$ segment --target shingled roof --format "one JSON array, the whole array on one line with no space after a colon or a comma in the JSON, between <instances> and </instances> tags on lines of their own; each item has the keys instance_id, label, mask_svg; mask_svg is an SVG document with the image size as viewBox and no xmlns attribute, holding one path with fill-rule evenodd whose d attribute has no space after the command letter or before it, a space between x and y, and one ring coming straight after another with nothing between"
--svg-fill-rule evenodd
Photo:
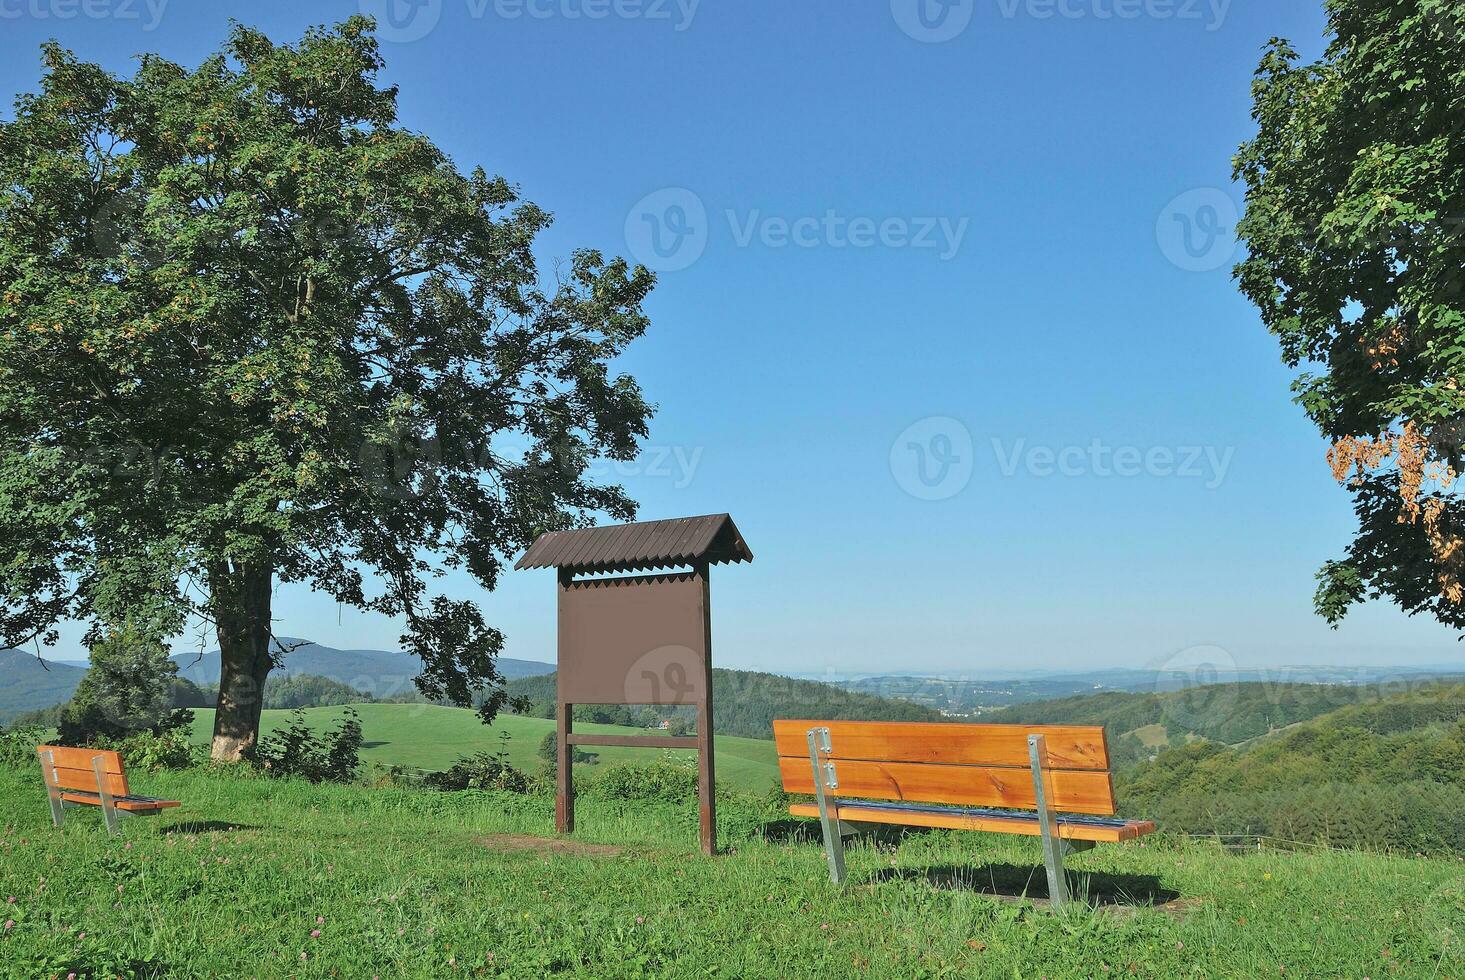
<instances>
[{"instance_id":1,"label":"shingled roof","mask_svg":"<svg viewBox=\"0 0 1465 980\"><path fill-rule=\"evenodd\" d=\"M723 514L548 532L539 536L514 567L518 569L553 567L574 572L608 572L665 568L705 561L713 564L754 560L753 556L729 514Z\"/></svg>"}]
</instances>

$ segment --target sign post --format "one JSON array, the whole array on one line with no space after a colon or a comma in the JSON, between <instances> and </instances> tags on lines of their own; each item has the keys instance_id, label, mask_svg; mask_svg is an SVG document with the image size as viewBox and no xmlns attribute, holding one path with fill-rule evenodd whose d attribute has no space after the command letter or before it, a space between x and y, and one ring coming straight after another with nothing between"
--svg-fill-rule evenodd
<instances>
[{"instance_id":1,"label":"sign post","mask_svg":"<svg viewBox=\"0 0 1465 980\"><path fill-rule=\"evenodd\" d=\"M710 598L710 564L753 560L729 514L554 532L540 536L517 564L517 568L555 567L558 571L557 762L556 820L559 833L572 833L575 825L572 761L575 746L585 745L696 749L698 756L701 846L706 855L716 853ZM576 704L681 705L696 710L696 736L611 736L574 733L573 712ZM685 570L605 577L604 573L668 568Z\"/></svg>"}]
</instances>

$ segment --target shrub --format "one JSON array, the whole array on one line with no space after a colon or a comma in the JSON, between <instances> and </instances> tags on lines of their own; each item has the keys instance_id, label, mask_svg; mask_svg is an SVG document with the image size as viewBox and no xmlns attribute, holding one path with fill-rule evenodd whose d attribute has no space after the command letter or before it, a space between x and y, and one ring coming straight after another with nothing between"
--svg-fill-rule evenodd
<instances>
[{"instance_id":1,"label":"shrub","mask_svg":"<svg viewBox=\"0 0 1465 980\"><path fill-rule=\"evenodd\" d=\"M490 789L516 793L528 793L535 787L531 778L508 763L508 746L510 738L508 732L500 732L498 750L494 752L484 751L461 759L445 772L429 774L423 783L434 789L449 791L460 791L470 789Z\"/></svg>"},{"instance_id":2,"label":"shrub","mask_svg":"<svg viewBox=\"0 0 1465 980\"><path fill-rule=\"evenodd\" d=\"M557 731L548 731L541 741L538 750L538 755L546 764L544 768L549 775L554 775L557 771ZM571 752L572 762L592 764L598 761L598 755L589 752L577 746L571 745Z\"/></svg>"},{"instance_id":3,"label":"shrub","mask_svg":"<svg viewBox=\"0 0 1465 980\"><path fill-rule=\"evenodd\" d=\"M363 743L362 729L357 712L348 708L336 727L320 735L310 728L301 709L292 712L290 723L284 730L261 739L257 751L257 760L266 772L277 777L296 776L314 782L350 782L355 778L360 766L359 751Z\"/></svg>"},{"instance_id":4,"label":"shrub","mask_svg":"<svg viewBox=\"0 0 1465 980\"><path fill-rule=\"evenodd\" d=\"M0 730L0 766L11 768L22 768L38 764L35 750L37 746L45 743L46 730L40 727L24 725L19 725L6 730Z\"/></svg>"},{"instance_id":5,"label":"shrub","mask_svg":"<svg viewBox=\"0 0 1465 980\"><path fill-rule=\"evenodd\" d=\"M434 789L447 791L478 790L497 790L521 794L530 792L535 786L527 774L509 764L498 754L484 751L473 755L462 758L446 771L428 775L423 783Z\"/></svg>"},{"instance_id":6,"label":"shrub","mask_svg":"<svg viewBox=\"0 0 1465 980\"><path fill-rule=\"evenodd\" d=\"M130 770L144 770L181 769L191 767L199 761L198 755L205 750L190 744L187 730L180 728L172 728L161 733L141 732L120 740L97 740L98 747L115 749L122 754L125 766Z\"/></svg>"},{"instance_id":7,"label":"shrub","mask_svg":"<svg viewBox=\"0 0 1465 980\"><path fill-rule=\"evenodd\" d=\"M680 802L697 797L698 769L695 761L666 756L648 765L622 765L609 768L587 786L586 795L604 799L627 800L653 800Z\"/></svg>"}]
</instances>

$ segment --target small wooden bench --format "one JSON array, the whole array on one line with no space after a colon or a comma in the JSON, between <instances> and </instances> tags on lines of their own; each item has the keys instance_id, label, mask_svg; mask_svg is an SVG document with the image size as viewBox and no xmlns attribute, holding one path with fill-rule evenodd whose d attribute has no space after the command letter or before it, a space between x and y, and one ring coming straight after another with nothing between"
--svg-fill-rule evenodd
<instances>
[{"instance_id":1,"label":"small wooden bench","mask_svg":"<svg viewBox=\"0 0 1465 980\"><path fill-rule=\"evenodd\" d=\"M120 815L155 814L165 809L180 806L180 802L132 795L120 753L83 748L43 745L36 748L49 801L54 825L59 828L63 824L64 808L68 805L96 806L101 808L109 834L118 834Z\"/></svg>"},{"instance_id":2,"label":"small wooden bench","mask_svg":"<svg viewBox=\"0 0 1465 980\"><path fill-rule=\"evenodd\" d=\"M1042 840L1051 903L1059 906L1069 897L1062 864L1064 854L1091 848L1095 843L1128 841L1155 831L1154 822L1118 818L1103 727L785 720L773 723L784 789L789 793L814 794L817 802L791 805L791 815L820 818L831 875L836 884L844 880L843 839L874 824L956 829L1037 836Z\"/></svg>"}]
</instances>

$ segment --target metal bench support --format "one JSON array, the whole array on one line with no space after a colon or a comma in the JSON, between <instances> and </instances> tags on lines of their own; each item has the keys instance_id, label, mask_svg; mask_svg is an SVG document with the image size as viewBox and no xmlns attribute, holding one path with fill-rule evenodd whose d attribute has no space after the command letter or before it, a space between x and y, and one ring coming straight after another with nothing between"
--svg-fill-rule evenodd
<instances>
[{"instance_id":1,"label":"metal bench support","mask_svg":"<svg viewBox=\"0 0 1465 980\"><path fill-rule=\"evenodd\" d=\"M64 820L64 804L62 798L62 792L58 784L55 773L54 755L50 750L39 753L42 770L43 780L46 788L54 827L60 828Z\"/></svg>"},{"instance_id":2,"label":"metal bench support","mask_svg":"<svg viewBox=\"0 0 1465 980\"><path fill-rule=\"evenodd\" d=\"M847 825L842 823L837 816L836 804L828 798L826 790L836 789L838 785L834 763L825 759L833 751L830 730L825 727L808 729L807 737L816 798L821 822L823 839L832 881L837 885L842 885L845 879L843 838L846 834Z\"/></svg>"},{"instance_id":3,"label":"metal bench support","mask_svg":"<svg viewBox=\"0 0 1465 980\"><path fill-rule=\"evenodd\" d=\"M97 781L98 793L106 827L110 835L115 836L120 833L118 811L113 797L108 786L108 775L106 771L105 757L99 755L92 758L92 767Z\"/></svg>"},{"instance_id":4,"label":"metal bench support","mask_svg":"<svg viewBox=\"0 0 1465 980\"><path fill-rule=\"evenodd\" d=\"M1077 848L1071 848L1060 838L1057 816L1050 804L1051 794L1050 777L1044 765L1047 755L1045 738L1041 733L1028 736L1028 745L1034 786L1036 807L1049 888L1050 905L1054 908L1061 908L1068 900L1067 884L1062 861L1065 852Z\"/></svg>"}]
</instances>

